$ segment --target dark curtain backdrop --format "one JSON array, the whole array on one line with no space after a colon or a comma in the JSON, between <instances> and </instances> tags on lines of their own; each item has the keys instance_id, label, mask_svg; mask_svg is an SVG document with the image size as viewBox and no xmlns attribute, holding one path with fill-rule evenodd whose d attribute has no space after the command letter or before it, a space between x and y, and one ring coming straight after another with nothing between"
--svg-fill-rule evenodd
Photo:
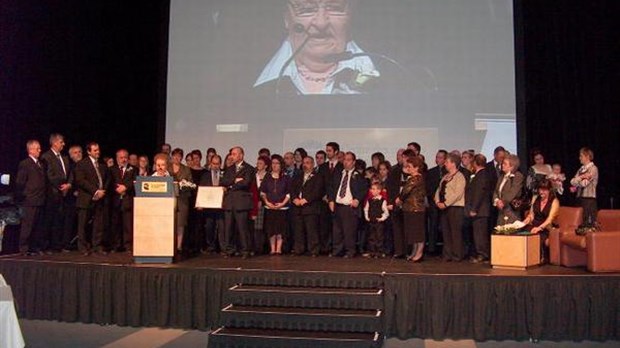
<instances>
[{"instance_id":1,"label":"dark curtain backdrop","mask_svg":"<svg viewBox=\"0 0 620 348\"><path fill-rule=\"evenodd\" d=\"M523 159L534 147L542 150L548 162L558 162L563 164L567 176L572 177L579 167L578 154L580 147L585 146L592 148L595 154L595 162L600 170L599 195L599 207L609 207L613 198L619 198L618 183L620 179L620 144L618 140L620 132L620 112L618 83L620 76L619 27L620 1L608 0L589 0L537 1L515 0L517 64L517 78L520 151ZM618 208L620 201L613 204Z\"/></svg>"},{"instance_id":2,"label":"dark curtain backdrop","mask_svg":"<svg viewBox=\"0 0 620 348\"><path fill-rule=\"evenodd\" d=\"M44 152L48 147L48 138L51 131L65 134L67 144L83 144L92 140L99 142L104 155L113 155L116 149L125 147L134 152L152 155L160 138L164 138L165 90L167 63L169 0L1 0L0 5L0 96L1 117L0 126L0 172L15 172L18 161L26 157L25 144L28 139L40 139Z\"/></svg>"},{"instance_id":3,"label":"dark curtain backdrop","mask_svg":"<svg viewBox=\"0 0 620 348\"><path fill-rule=\"evenodd\" d=\"M18 160L25 156L24 145L28 138L41 139L46 147L49 132L58 131L65 133L69 144L95 140L101 143L104 153L111 154L117 147L126 147L135 152L150 154L164 138L169 7L169 0L2 0L0 4L0 113L0 172L15 171ZM582 146L592 147L601 173L599 205L608 208L611 198L617 197L620 168L618 133L620 128L618 88L620 56L618 41L618 18L620 14L620 0L589 0L537 1L515 0L517 103L519 147L525 167L530 164L528 153L533 148L541 148L549 162L562 163L568 176L572 176L578 167L577 150Z\"/></svg>"}]
</instances>

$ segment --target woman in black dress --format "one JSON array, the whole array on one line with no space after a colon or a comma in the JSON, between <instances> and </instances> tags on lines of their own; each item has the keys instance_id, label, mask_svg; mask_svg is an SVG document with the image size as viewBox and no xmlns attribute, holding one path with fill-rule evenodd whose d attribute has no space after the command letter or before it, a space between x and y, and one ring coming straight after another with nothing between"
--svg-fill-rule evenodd
<instances>
[{"instance_id":1,"label":"woman in black dress","mask_svg":"<svg viewBox=\"0 0 620 348\"><path fill-rule=\"evenodd\" d=\"M279 155L273 155L271 158L271 172L266 175L263 180L259 189L261 198L265 208L263 229L269 238L270 244L270 255L282 254L282 234L286 232L288 227L287 216L287 212L289 208L290 192L290 178L284 174L284 159Z\"/></svg>"},{"instance_id":2,"label":"woman in black dress","mask_svg":"<svg viewBox=\"0 0 620 348\"><path fill-rule=\"evenodd\" d=\"M533 197L531 207L527 217L523 222L527 225L526 229L532 233L541 235L541 264L548 260L548 252L549 248L548 243L549 231L552 227L553 223L559 212L560 202L556 197L552 189L552 185L550 181L546 179L541 179L538 183L537 195Z\"/></svg>"}]
</instances>

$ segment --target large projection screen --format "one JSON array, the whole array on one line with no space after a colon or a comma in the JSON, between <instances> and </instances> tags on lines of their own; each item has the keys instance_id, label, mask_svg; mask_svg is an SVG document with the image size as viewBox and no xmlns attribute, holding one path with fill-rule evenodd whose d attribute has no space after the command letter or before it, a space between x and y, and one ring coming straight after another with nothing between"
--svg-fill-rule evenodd
<instances>
[{"instance_id":1,"label":"large projection screen","mask_svg":"<svg viewBox=\"0 0 620 348\"><path fill-rule=\"evenodd\" d=\"M167 90L166 139L173 146L187 150L214 147L222 154L235 144L245 147L248 161L253 161L259 148L266 147L277 153L303 147L311 153L323 148L327 141L338 141L344 150L351 150L367 161L374 151L383 151L391 161L397 149L412 141L420 143L427 161L431 162L436 150L471 149L490 155L495 146L501 145L516 153L514 36L512 0L181 0L172 0L170 14L169 59Z\"/></svg>"}]
</instances>

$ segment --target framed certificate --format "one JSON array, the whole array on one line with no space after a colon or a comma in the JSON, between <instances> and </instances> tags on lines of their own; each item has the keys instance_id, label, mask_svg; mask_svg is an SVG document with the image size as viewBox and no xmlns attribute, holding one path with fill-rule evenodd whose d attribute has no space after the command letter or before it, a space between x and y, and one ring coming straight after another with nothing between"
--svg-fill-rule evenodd
<instances>
[{"instance_id":1,"label":"framed certificate","mask_svg":"<svg viewBox=\"0 0 620 348\"><path fill-rule=\"evenodd\" d=\"M221 209L222 207L224 192L224 188L219 186L199 186L197 193L196 203L195 208L215 209Z\"/></svg>"}]
</instances>

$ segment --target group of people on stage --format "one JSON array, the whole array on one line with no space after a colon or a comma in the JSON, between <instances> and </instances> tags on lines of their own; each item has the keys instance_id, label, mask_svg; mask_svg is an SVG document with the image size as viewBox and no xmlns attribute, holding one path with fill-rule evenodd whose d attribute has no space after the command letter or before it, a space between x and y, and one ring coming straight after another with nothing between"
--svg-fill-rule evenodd
<instances>
[{"instance_id":1,"label":"group of people on stage","mask_svg":"<svg viewBox=\"0 0 620 348\"><path fill-rule=\"evenodd\" d=\"M33 139L26 144L28 157L20 163L15 184L16 198L23 210L20 235L20 251L28 256L76 249L83 254L132 251L134 182L137 176L172 176L180 185L177 207L176 244L179 255L187 256L198 252L247 257L257 254L327 255L348 258L357 256L405 258L414 262L422 260L424 254L436 254L442 244L441 256L446 261L486 262L490 255L490 235L495 227L521 220L532 233L540 233L545 241L558 213L565 186L575 193L584 209L584 222L593 223L596 217L596 190L598 174L592 150L585 148L580 149L579 158L582 166L568 184L559 165L548 166L540 152L533 152L533 164L526 175L521 174L519 157L498 146L491 161L471 150L448 152L440 149L435 156L435 166L429 170L418 143L413 142L397 152L397 163L391 165L380 152L372 154L370 167L352 152L342 151L336 142L328 142L324 149L311 156L302 148L280 155L261 148L254 166L246 161L244 149L238 146L231 148L223 160L212 147L207 152L204 164L201 150L193 150L184 157L184 151L166 144L162 145L151 166L148 157L132 154L120 148L114 158L100 159L101 149L94 141L86 145L84 155L80 146L70 146L67 156L63 154L65 143L62 134L51 134L49 151L41 154L41 144ZM195 209L196 186L219 186L225 188L222 209Z\"/></svg>"}]
</instances>

